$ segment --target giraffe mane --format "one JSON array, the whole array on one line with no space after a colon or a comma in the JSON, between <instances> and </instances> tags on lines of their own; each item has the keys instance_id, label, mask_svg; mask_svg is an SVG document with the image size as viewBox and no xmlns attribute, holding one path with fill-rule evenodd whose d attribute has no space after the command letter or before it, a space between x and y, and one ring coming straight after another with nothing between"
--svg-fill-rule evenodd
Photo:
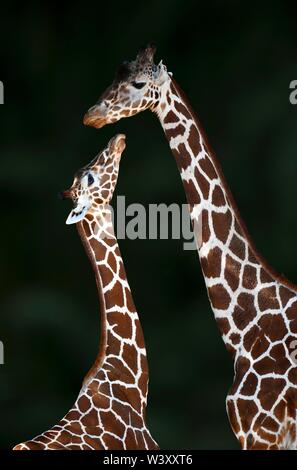
<instances>
[{"instance_id":1,"label":"giraffe mane","mask_svg":"<svg viewBox=\"0 0 297 470\"><path fill-rule=\"evenodd\" d=\"M191 105L186 94L172 77L172 82L175 89L181 97L186 105L188 110L198 127L206 145L207 150L211 156L216 165L217 172L221 180L230 203L232 205L238 224L247 240L249 245L255 256L265 269L274 279L279 281L285 285L290 289L296 292L296 285L272 267L257 249L253 240L241 215L236 202L227 182L219 160L215 152L209 142L202 125Z\"/></svg>"}]
</instances>

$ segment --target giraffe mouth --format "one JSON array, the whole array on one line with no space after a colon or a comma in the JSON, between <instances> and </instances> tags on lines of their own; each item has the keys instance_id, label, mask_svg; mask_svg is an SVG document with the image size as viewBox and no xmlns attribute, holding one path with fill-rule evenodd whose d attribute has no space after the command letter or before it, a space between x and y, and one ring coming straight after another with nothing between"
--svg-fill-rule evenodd
<instances>
[{"instance_id":1,"label":"giraffe mouth","mask_svg":"<svg viewBox=\"0 0 297 470\"><path fill-rule=\"evenodd\" d=\"M89 110L85 115L83 119L83 124L87 126L93 127L97 129L101 128L106 124L107 124L106 118L99 115L98 116L98 112L94 112L93 110Z\"/></svg>"},{"instance_id":2,"label":"giraffe mouth","mask_svg":"<svg viewBox=\"0 0 297 470\"><path fill-rule=\"evenodd\" d=\"M73 198L72 189L71 187L70 189L64 190L66 191L61 191L58 195L60 199L64 200L67 199L71 199Z\"/></svg>"}]
</instances>

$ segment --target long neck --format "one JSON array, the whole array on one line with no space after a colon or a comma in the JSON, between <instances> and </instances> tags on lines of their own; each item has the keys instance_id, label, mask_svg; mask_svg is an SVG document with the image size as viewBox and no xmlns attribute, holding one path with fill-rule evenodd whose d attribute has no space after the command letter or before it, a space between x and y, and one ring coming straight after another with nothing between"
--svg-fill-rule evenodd
<instances>
[{"instance_id":1,"label":"long neck","mask_svg":"<svg viewBox=\"0 0 297 470\"><path fill-rule=\"evenodd\" d=\"M101 318L101 336L99 352L96 361L84 380L84 384L95 377L102 366L108 363L108 367L120 375L132 376L135 381L141 383L143 396L147 396L148 367L143 333L127 279L123 262L113 228L111 210L106 208L92 214L88 214L83 221L77 224L78 231L95 273L100 302Z\"/></svg>"},{"instance_id":2,"label":"long neck","mask_svg":"<svg viewBox=\"0 0 297 470\"><path fill-rule=\"evenodd\" d=\"M155 111L158 116L167 138L180 172L188 203L198 251L207 288L212 307L224 340L229 347L234 350L234 343L239 343L237 336L242 330L247 319L242 312L248 311L250 315L256 315L253 289L270 288L273 282L278 282L294 290L297 288L282 278L270 268L256 250L241 219L218 162L207 142L200 124L195 115L184 94L174 80L170 79L158 106ZM272 300L265 298L267 302L273 304Z\"/></svg>"}]
</instances>

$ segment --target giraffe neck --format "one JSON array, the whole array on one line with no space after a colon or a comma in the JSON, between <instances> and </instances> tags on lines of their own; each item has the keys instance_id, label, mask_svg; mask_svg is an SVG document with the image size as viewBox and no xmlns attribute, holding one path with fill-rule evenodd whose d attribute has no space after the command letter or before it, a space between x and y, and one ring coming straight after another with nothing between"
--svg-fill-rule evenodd
<instances>
[{"instance_id":1,"label":"giraffe neck","mask_svg":"<svg viewBox=\"0 0 297 470\"><path fill-rule=\"evenodd\" d=\"M114 231L112 221L112 215L110 209L105 208L97 212L87 215L83 221L77 224L78 231L95 273L100 303L101 319L101 333L99 353L94 364L85 378L84 384L86 384L96 376L102 366L112 360L114 371L119 374L119 380L121 373L127 374L132 371L134 376L137 369L136 378L142 385L143 396L147 398L148 367L143 333L127 279L123 262Z\"/></svg>"},{"instance_id":2,"label":"giraffe neck","mask_svg":"<svg viewBox=\"0 0 297 470\"><path fill-rule=\"evenodd\" d=\"M188 203L198 251L209 297L221 334L227 346L233 353L239 343L238 335L242 330L239 324L245 324L239 319L245 311L255 312L254 298L250 290L268 285L273 281L278 281L293 289L297 288L293 285L286 281L271 269L257 252L242 221L217 160L209 146L199 123L184 94L174 80L170 79L166 89L164 88L159 104L154 110L160 121L176 161L182 180Z\"/></svg>"}]
</instances>

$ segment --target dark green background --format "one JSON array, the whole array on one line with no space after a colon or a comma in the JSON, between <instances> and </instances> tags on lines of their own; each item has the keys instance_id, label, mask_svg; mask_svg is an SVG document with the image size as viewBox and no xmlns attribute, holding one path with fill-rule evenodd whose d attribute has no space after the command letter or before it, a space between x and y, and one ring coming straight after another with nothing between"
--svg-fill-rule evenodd
<instances>
[{"instance_id":1,"label":"dark green background","mask_svg":"<svg viewBox=\"0 0 297 470\"><path fill-rule=\"evenodd\" d=\"M75 400L83 377L96 355L99 332L99 318L94 277L75 229L64 224L71 205L57 200L57 192L68 187L76 170L91 159L116 132L127 134L127 148L122 162L117 193L126 195L127 203L186 202L175 163L157 119L148 112L97 131L82 125L83 114L112 80L116 66L124 59L134 58L139 46L153 39L158 45L157 59L163 59L179 84L185 89L206 130L211 143L217 153L239 207L258 248L273 266L293 280L297 278L297 258L296 241L297 107L289 104L289 83L297 77L297 10L292 1L242 2L152 0L148 2L75 2L69 7L26 4L8 9L1 4L0 27L0 78L5 84L5 104L0 107L1 274L0 295L0 339L5 343L5 365L0 366L0 448L8 448L49 428L61 418ZM224 449L237 447L225 413L225 398L232 381L232 364L219 336L207 298L196 252L183 250L181 240L122 240L120 244L129 279L145 332L151 371L148 419L151 432L162 448Z\"/></svg>"}]
</instances>

